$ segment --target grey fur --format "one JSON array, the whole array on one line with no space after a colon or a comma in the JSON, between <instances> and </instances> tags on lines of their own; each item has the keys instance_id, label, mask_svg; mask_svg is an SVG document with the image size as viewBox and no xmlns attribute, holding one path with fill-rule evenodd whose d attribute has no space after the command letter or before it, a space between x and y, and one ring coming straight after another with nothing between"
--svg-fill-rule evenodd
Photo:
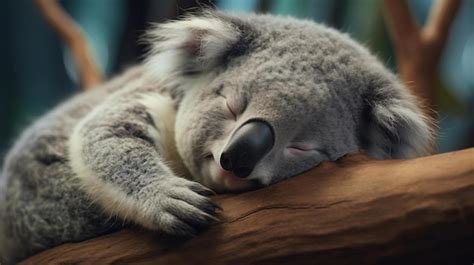
<instances>
[{"instance_id":1,"label":"grey fur","mask_svg":"<svg viewBox=\"0 0 474 265\"><path fill-rule=\"evenodd\" d=\"M334 160L348 153L364 149L374 158L404 158L427 154L432 136L427 124L409 93L391 73L363 48L346 35L310 21L264 15L246 15L232 16L219 13L206 13L155 27L149 33L152 49L144 67L139 66L93 91L76 96L33 124L19 139L6 158L2 175L2 200L0 204L0 258L8 264L64 242L78 241L113 231L129 224L139 224L150 229L178 235L194 235L198 230L215 222L213 215L217 206L206 197L210 192L204 185L219 192L243 190L273 183L310 169L324 160ZM236 129L251 118L268 121L275 131L275 146L259 163L247 180L230 184L217 177L214 171L222 149ZM176 117L164 117L165 113L154 113L142 100L143 95L159 95L170 96L177 111ZM174 139L161 138L163 120L176 118ZM70 142L73 134L80 140L79 157L72 156ZM235 121L226 106L230 104L237 116ZM75 170L82 163L88 175ZM291 149L294 145L302 147L305 151ZM180 156L173 154L174 144ZM178 178L182 175L190 179Z\"/></svg>"}]
</instances>

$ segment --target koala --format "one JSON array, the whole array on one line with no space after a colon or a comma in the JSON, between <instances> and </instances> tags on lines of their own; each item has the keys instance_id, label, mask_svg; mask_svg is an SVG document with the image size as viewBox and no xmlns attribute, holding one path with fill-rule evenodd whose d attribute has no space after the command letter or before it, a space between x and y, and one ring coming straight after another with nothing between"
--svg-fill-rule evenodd
<instances>
[{"instance_id":1,"label":"koala","mask_svg":"<svg viewBox=\"0 0 474 265\"><path fill-rule=\"evenodd\" d=\"M325 160L334 161L346 154L363 150L376 159L407 158L429 154L432 138L429 121L423 116L414 99L400 81L363 47L342 33L311 21L278 16L250 14L232 15L214 11L206 11L174 21L153 26L146 35L151 49L143 63L130 69L94 90L76 95L38 120L24 132L6 157L1 177L0 228L0 255L4 263L15 262L41 251L66 242L80 241L117 230L130 225L136 225L161 233L188 237L217 222L216 212L221 208L208 197L214 193L237 192L264 187L309 170Z\"/></svg>"}]
</instances>

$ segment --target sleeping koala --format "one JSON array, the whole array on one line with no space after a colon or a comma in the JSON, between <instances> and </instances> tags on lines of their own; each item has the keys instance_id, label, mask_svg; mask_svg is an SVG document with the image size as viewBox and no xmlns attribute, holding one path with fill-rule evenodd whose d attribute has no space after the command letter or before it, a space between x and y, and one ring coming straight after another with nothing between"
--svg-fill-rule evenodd
<instances>
[{"instance_id":1,"label":"sleeping koala","mask_svg":"<svg viewBox=\"0 0 474 265\"><path fill-rule=\"evenodd\" d=\"M218 220L214 215L219 206L206 197L215 192L243 191L272 184L310 169L324 160L335 160L344 155L364 148L373 158L405 158L427 154L432 136L426 121L410 95L393 74L365 49L343 34L314 22L267 15L228 15L216 12L206 12L180 20L156 26L148 34L151 50L145 62L91 92L82 93L63 104L39 120L23 134L6 158L1 178L2 186L0 237L0 255L5 262L13 262L64 242L78 241L116 230L128 224L137 224L149 229L175 235L190 236Z\"/></svg>"}]
</instances>

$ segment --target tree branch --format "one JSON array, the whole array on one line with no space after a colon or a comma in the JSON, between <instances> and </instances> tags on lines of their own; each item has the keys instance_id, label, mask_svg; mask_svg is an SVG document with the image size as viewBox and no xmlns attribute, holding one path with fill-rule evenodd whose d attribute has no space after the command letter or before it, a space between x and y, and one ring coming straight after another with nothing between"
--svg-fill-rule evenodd
<instances>
[{"instance_id":1,"label":"tree branch","mask_svg":"<svg viewBox=\"0 0 474 265\"><path fill-rule=\"evenodd\" d=\"M66 244L46 251L26 260L23 264L123 264L127 263L146 264L380 264L471 264L474 259L474 179L474 148L466 150L410 160L371 160L361 155L351 155L336 163L326 162L307 173L259 190L235 195L222 196L214 199L224 208L221 218L223 222L212 227L195 238L182 242L172 240L145 230L131 229L82 242Z\"/></svg>"},{"instance_id":2,"label":"tree branch","mask_svg":"<svg viewBox=\"0 0 474 265\"><path fill-rule=\"evenodd\" d=\"M35 2L41 11L49 25L55 29L59 35L71 50L75 62L78 69L81 84L85 89L89 89L103 82L103 75L96 64L90 51L88 43L86 39L78 27L73 21L59 5L57 0L35 0Z\"/></svg>"},{"instance_id":3,"label":"tree branch","mask_svg":"<svg viewBox=\"0 0 474 265\"><path fill-rule=\"evenodd\" d=\"M428 21L425 26L421 28L417 25L410 12L408 4L406 0L383 0L383 6L384 16L395 50L396 58L400 76L407 86L420 101L420 106L426 115L436 121L437 116L435 111L436 107L435 89L436 73L440 57L445 46L450 27L457 11L460 5L461 0L438 0L431 11Z\"/></svg>"},{"instance_id":4,"label":"tree branch","mask_svg":"<svg viewBox=\"0 0 474 265\"><path fill-rule=\"evenodd\" d=\"M433 8L431 12L427 23L424 29L423 33L426 37L424 38L427 43L440 44L442 45L435 48L440 52L444 49L444 45L447 39L450 27L456 15L461 3L461 0L444 0L442 1L438 0L437 4Z\"/></svg>"}]
</instances>

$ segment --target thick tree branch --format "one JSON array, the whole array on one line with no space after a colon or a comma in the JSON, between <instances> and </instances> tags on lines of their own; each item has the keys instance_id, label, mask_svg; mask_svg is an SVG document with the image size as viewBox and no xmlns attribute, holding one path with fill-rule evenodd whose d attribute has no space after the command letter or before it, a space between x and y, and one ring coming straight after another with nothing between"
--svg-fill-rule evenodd
<instances>
[{"instance_id":1,"label":"thick tree branch","mask_svg":"<svg viewBox=\"0 0 474 265\"><path fill-rule=\"evenodd\" d=\"M35 2L38 6L43 14L47 22L54 28L70 49L76 64L76 66L79 70L79 74L81 85L86 89L91 88L101 83L103 79L103 75L94 60L91 54L87 40L82 33L79 28L60 6L56 0L35 0Z\"/></svg>"},{"instance_id":2,"label":"thick tree branch","mask_svg":"<svg viewBox=\"0 0 474 265\"><path fill-rule=\"evenodd\" d=\"M378 264L471 264L474 260L474 173L474 148L462 151L409 160L395 160L383 161L371 160L361 155L351 155L336 163L326 162L307 173L259 190L242 194L214 198L224 209L221 217L224 222L185 242L177 242L151 232L135 229L127 230L79 243L66 244L39 254L27 260L22 264L123 264L132 262L136 264Z\"/></svg>"},{"instance_id":3,"label":"thick tree branch","mask_svg":"<svg viewBox=\"0 0 474 265\"><path fill-rule=\"evenodd\" d=\"M431 11L428 21L425 26L420 28L416 23L410 12L408 4L406 0L383 0L383 6L384 16L394 46L400 77L411 90L418 99L425 114L435 120L437 116L435 111L436 107L435 89L436 73L440 58L446 42L451 24L460 5L461 0L438 0L435 4Z\"/></svg>"}]
</instances>

